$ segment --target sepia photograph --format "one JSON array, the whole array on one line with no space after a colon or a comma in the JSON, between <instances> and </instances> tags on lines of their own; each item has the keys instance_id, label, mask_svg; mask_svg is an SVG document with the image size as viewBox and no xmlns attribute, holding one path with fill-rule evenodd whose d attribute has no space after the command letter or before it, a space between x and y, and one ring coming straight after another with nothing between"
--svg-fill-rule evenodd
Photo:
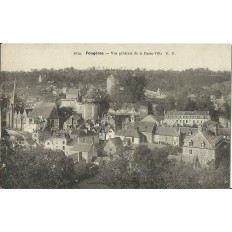
<instances>
[{"instance_id":1,"label":"sepia photograph","mask_svg":"<svg viewBox=\"0 0 232 232\"><path fill-rule=\"evenodd\" d=\"M1 48L0 101L0 188L5 189L230 189L231 92L231 45L227 44L6 44L2 43Z\"/></svg>"}]
</instances>

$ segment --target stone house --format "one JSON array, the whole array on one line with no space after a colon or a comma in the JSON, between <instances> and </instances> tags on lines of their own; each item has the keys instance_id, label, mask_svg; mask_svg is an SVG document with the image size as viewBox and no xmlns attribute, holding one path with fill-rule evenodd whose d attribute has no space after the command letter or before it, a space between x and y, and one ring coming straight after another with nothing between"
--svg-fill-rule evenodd
<instances>
[{"instance_id":1,"label":"stone house","mask_svg":"<svg viewBox=\"0 0 232 232\"><path fill-rule=\"evenodd\" d=\"M70 138L76 142L77 143L88 143L93 144L91 143L98 144L99 142L99 136L98 134L94 132L89 130L87 128L85 129L76 129L72 130L70 134Z\"/></svg>"},{"instance_id":2,"label":"stone house","mask_svg":"<svg viewBox=\"0 0 232 232\"><path fill-rule=\"evenodd\" d=\"M122 140L118 137L114 137L116 138L112 138L108 140L104 148L104 152L108 155L112 155L116 153L118 151L123 148L123 144Z\"/></svg>"},{"instance_id":3,"label":"stone house","mask_svg":"<svg viewBox=\"0 0 232 232\"><path fill-rule=\"evenodd\" d=\"M183 155L187 155L196 156L199 161L199 164L203 167L210 168L214 168L215 166L215 161L218 157L220 153L220 152L223 148L223 142L224 140L222 136L219 136L204 130L203 131L203 127L199 126L198 131L198 133L188 136L184 139L183 150Z\"/></svg>"},{"instance_id":4,"label":"stone house","mask_svg":"<svg viewBox=\"0 0 232 232\"><path fill-rule=\"evenodd\" d=\"M146 142L146 137L137 129L131 128L127 128L129 129L117 131L115 134L115 137L120 137L122 141L126 138L130 140L130 144L139 144L143 142Z\"/></svg>"},{"instance_id":5,"label":"stone house","mask_svg":"<svg viewBox=\"0 0 232 232\"><path fill-rule=\"evenodd\" d=\"M67 139L63 136L59 137L52 137L46 140L44 144L45 149L57 150L61 150L65 152L66 154L67 146Z\"/></svg>"},{"instance_id":6,"label":"stone house","mask_svg":"<svg viewBox=\"0 0 232 232\"><path fill-rule=\"evenodd\" d=\"M68 149L67 155L68 157L73 158L75 157L75 161L79 162L81 161L85 161L86 163L90 163L92 161L93 157L96 157L97 155L97 150L95 145L94 144L84 143L77 143L79 144L75 144L69 151Z\"/></svg>"},{"instance_id":7,"label":"stone house","mask_svg":"<svg viewBox=\"0 0 232 232\"><path fill-rule=\"evenodd\" d=\"M154 138L154 143L159 144L167 144L175 146L180 146L180 133L177 127L157 127L155 131Z\"/></svg>"}]
</instances>

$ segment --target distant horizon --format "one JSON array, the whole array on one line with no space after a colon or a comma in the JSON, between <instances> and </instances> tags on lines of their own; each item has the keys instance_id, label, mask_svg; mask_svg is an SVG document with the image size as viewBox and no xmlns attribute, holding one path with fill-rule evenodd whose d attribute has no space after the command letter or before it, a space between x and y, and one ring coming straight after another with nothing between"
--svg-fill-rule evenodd
<instances>
[{"instance_id":1,"label":"distant horizon","mask_svg":"<svg viewBox=\"0 0 232 232\"><path fill-rule=\"evenodd\" d=\"M186 71L192 69L192 70L196 70L201 69L210 71L215 72L227 72L231 73L231 70L213 70L209 68L201 67L192 68L188 68L180 70L174 69L155 69L137 68L132 69L130 68L125 68L127 67L120 68L98 67L93 66L85 68L79 69L81 68L76 68L69 66L71 67L59 68L45 68L26 70L12 70L10 71L6 70L2 70L2 72L30 72L37 71L39 72L45 70L51 70L56 71L68 69L74 68L72 69L80 71L85 70L85 71L90 70L94 68L94 70L99 71L110 70L114 71L119 70L126 70L135 71L138 69L144 71L142 70L149 71L166 71L177 72L181 72Z\"/></svg>"}]
</instances>

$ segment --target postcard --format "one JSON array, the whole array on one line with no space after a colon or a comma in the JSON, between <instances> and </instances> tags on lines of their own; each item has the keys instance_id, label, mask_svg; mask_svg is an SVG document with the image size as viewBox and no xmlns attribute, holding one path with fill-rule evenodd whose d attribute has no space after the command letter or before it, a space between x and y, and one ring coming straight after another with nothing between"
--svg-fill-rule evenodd
<instances>
[{"instance_id":1,"label":"postcard","mask_svg":"<svg viewBox=\"0 0 232 232\"><path fill-rule=\"evenodd\" d=\"M1 44L0 105L0 185L2 189L149 189L228 189L230 185L231 98L231 44Z\"/></svg>"}]
</instances>

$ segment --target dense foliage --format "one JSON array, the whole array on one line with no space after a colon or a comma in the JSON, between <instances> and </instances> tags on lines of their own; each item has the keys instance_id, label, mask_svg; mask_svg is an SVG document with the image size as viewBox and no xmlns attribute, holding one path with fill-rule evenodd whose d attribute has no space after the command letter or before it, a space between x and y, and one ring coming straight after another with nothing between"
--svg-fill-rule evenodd
<instances>
[{"instance_id":1,"label":"dense foliage","mask_svg":"<svg viewBox=\"0 0 232 232\"><path fill-rule=\"evenodd\" d=\"M0 184L1 188L26 189L30 189L37 188L35 189L62 188L69 188L74 176L74 165L72 160L66 157L64 153L56 151L48 150L40 148L28 149L16 149L15 151L6 146L2 147L2 156L0 172Z\"/></svg>"},{"instance_id":2,"label":"dense foliage","mask_svg":"<svg viewBox=\"0 0 232 232\"><path fill-rule=\"evenodd\" d=\"M194 169L193 166L182 162L179 163L174 160L169 159L167 156L177 154L178 150L172 147L158 148L151 150L145 146L139 146L135 151L133 156L128 157L127 155L123 154L100 169L100 173L95 182L106 184L109 188L159 188L163 189L170 188L229 188L229 167L221 167L215 170L203 169Z\"/></svg>"}]
</instances>

